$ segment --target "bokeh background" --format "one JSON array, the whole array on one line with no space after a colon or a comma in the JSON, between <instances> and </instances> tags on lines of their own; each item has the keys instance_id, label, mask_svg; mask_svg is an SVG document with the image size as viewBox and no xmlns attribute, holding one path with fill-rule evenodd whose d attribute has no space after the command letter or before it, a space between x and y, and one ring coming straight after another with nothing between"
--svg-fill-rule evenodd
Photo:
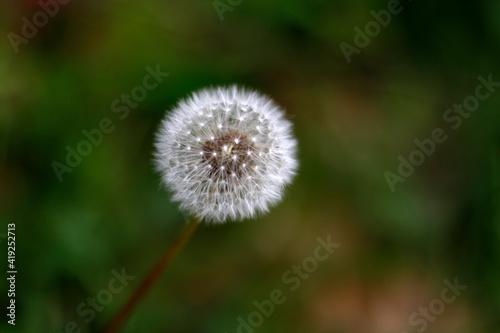
<instances>
[{"instance_id":1,"label":"bokeh background","mask_svg":"<svg viewBox=\"0 0 500 333\"><path fill-rule=\"evenodd\" d=\"M65 323L75 321L82 332L98 332L129 297L140 279L182 228L186 219L162 188L151 164L153 136L165 112L189 92L211 85L239 83L267 93L286 109L300 144L300 172L281 203L267 215L248 221L217 226L202 225L124 327L123 332L237 332L238 321L256 310L253 302L268 299L272 289L282 289L287 299L254 332L456 332L500 332L500 140L499 121L500 91L494 91L456 131L442 120L446 110L475 92L479 74L499 82L500 2L493 0L461 1L404 1L401 10L348 64L339 46L342 41L353 45L355 30L373 20L369 11L387 9L388 0L325 1L247 0L221 3L231 6L221 19L212 1L70 1L15 52L7 34L21 35L24 16L31 22L42 6L35 1L22 0L0 4L0 134L1 307L6 308L7 224L16 222L17 278L17 326L8 325L5 315L0 321L0 332L65 332ZM383 174L397 171L399 154L406 157L416 148L414 140L428 138L435 128L443 128L448 138L392 193ZM96 129L103 118L110 118L115 127L60 183L51 163L65 163L67 145L74 149L85 137L81 131ZM313 254L318 236L342 245L292 292L281 275ZM121 120L112 110L111 103L142 83L148 65L170 74ZM100 310L89 324L75 309L107 287L114 270L124 270L137 277ZM441 296L445 280L455 280L468 288L427 325L411 323L409 317Z\"/></svg>"}]
</instances>

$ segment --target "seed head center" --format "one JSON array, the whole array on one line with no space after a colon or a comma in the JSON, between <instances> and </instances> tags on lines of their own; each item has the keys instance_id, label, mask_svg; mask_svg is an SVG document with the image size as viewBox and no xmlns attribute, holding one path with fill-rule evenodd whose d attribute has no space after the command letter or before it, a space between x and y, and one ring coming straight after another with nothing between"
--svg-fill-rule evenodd
<instances>
[{"instance_id":1,"label":"seed head center","mask_svg":"<svg viewBox=\"0 0 500 333\"><path fill-rule=\"evenodd\" d=\"M251 140L244 136L236 132L231 132L219 136L205 142L202 148L202 160L207 163L210 168L209 174L211 178L225 180L230 176L234 177L235 176L240 177L244 174L247 167L252 164L252 156L247 153L255 149Z\"/></svg>"}]
</instances>

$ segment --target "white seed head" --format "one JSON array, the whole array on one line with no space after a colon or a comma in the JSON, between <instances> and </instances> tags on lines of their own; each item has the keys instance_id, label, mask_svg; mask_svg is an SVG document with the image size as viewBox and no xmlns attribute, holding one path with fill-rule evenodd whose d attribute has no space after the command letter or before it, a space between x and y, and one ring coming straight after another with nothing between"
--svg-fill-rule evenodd
<instances>
[{"instance_id":1,"label":"white seed head","mask_svg":"<svg viewBox=\"0 0 500 333\"><path fill-rule=\"evenodd\" d=\"M190 97L179 102L163 121L157 134L155 145L155 162L157 170L161 173L163 182L173 193L173 200L181 203L181 208L208 222L221 223L229 219L236 220L252 217L258 212L267 212L270 207L280 201L286 185L290 183L298 167L296 156L297 143L292 134L292 123L285 118L283 110L267 97L256 92L232 86L204 89L195 93Z\"/></svg>"}]
</instances>

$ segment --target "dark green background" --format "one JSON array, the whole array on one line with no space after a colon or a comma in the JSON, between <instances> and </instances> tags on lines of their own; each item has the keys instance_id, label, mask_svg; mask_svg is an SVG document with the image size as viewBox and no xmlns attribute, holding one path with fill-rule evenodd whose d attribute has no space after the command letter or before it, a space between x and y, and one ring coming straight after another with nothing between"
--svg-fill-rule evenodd
<instances>
[{"instance_id":1,"label":"dark green background","mask_svg":"<svg viewBox=\"0 0 500 333\"><path fill-rule=\"evenodd\" d=\"M0 203L1 234L7 233L7 224L16 222L17 278L17 324L13 329L2 315L0 332L62 332L67 321L76 321L84 333L99 330L126 300L144 274L185 223L185 217L162 188L151 164L153 135L167 109L194 90L215 84L243 84L268 94L286 109L299 141L300 172L281 203L268 214L242 223L201 227L128 322L123 332L236 332L237 318L255 311L252 301L266 299L274 288L284 289L287 299L255 332L414 332L408 317L440 296L446 278L467 285L467 290L427 327L426 332L500 332L500 142L499 119L500 91L496 91L455 131L442 120L446 110L475 92L479 75L499 81L500 6L497 0L459 1L404 1L403 10L348 63L339 48L341 42L353 44L355 29L373 20L370 11L386 9L387 1L328 1L244 0L220 19L211 1L70 1L15 54L7 36L10 32L21 34L23 15L30 20L41 7L34 1L24 0L0 4ZM406 157L416 148L414 140L429 138L434 128L443 128L448 139L392 193L384 177L385 171L397 172L399 154ZM85 138L81 131L95 129L103 118L111 119L116 128L59 183L51 165L55 161L64 163L67 145L74 148ZM342 245L293 293L282 280L282 274L314 253L317 237L328 237ZM123 269L137 277L88 324L75 311L78 305L108 286L113 270ZM143 82L147 66L157 66L171 74L122 120L110 109L113 101ZM7 305L5 276L7 245L1 240L1 308Z\"/></svg>"}]
</instances>

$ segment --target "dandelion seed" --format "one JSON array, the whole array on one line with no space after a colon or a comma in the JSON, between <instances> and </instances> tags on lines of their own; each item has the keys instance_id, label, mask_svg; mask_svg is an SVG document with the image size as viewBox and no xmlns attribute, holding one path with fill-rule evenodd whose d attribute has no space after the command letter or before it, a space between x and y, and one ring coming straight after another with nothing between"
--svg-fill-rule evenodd
<instances>
[{"instance_id":1,"label":"dandelion seed","mask_svg":"<svg viewBox=\"0 0 500 333\"><path fill-rule=\"evenodd\" d=\"M161 173L163 182L173 193L173 200L180 202L181 208L208 222L221 223L229 219L236 220L252 217L257 213L267 212L271 206L280 201L286 185L290 183L297 170L296 148L297 144L292 134L292 124L284 118L284 113L273 101L259 93L232 86L206 89L193 94L190 98L183 100L170 112L162 123L157 134L155 146L155 162L157 170ZM202 109L212 117L206 118ZM192 149L200 154L191 154Z\"/></svg>"}]
</instances>

